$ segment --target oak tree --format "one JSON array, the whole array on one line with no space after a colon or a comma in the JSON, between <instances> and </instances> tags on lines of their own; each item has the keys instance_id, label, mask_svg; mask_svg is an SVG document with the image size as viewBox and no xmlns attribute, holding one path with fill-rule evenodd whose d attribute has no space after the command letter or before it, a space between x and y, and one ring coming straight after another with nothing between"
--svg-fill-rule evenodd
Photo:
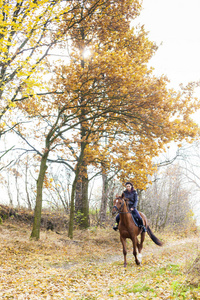
<instances>
[{"instance_id":1,"label":"oak tree","mask_svg":"<svg viewBox=\"0 0 200 300\"><path fill-rule=\"evenodd\" d=\"M58 31L67 33L70 45L70 60L60 65L55 66L53 79L49 85L54 95L43 100L43 104L37 105L41 109L37 115L39 122L38 128L42 128L42 122L47 122L45 129L45 147L38 153L41 157L40 171L37 183L37 193L34 228L32 232L32 237L39 238L39 233L42 203L42 189L46 171L49 154L59 147L62 158L67 160L70 168L74 171L74 181L72 187L69 232L69 236L73 237L74 204L77 183L82 182L82 201L80 210L83 215L83 227L88 227L88 201L87 197L88 181L88 166L92 165L96 168L106 172L111 169L118 174L121 181L127 178L132 179L137 188L144 188L147 181L147 174L153 173L152 157L156 156L164 147L168 143L173 140L177 141L185 138L192 139L198 132L198 127L189 116L198 108L199 104L192 94L194 86L190 85L179 93L167 88L167 79L163 76L157 78L148 67L148 62L157 49L156 45L149 41L147 33L141 28L130 28L130 21L138 15L140 10L140 5L138 1L104 1L92 14L84 16L94 1L81 2L73 17L81 16L82 21L66 31L64 19ZM105 145L101 142L106 132L109 142ZM86 50L91 54L86 58ZM67 46L63 40L62 47ZM30 114L26 107L23 108Z\"/></svg>"},{"instance_id":2,"label":"oak tree","mask_svg":"<svg viewBox=\"0 0 200 300\"><path fill-rule=\"evenodd\" d=\"M147 63L157 49L154 43L150 42L143 28L139 29L130 29L129 16L134 11L120 9L120 4L116 1L113 10L110 10L110 19L107 15L104 21L97 16L94 24L91 20L84 20L81 25L73 28L70 33L72 42L71 63L57 69L57 75L56 84L63 92L62 96L58 96L58 103L65 103L69 110L79 121L79 127L74 140L78 141L78 149L84 153L79 171L81 177L79 181L82 185L82 190L86 192L82 194L82 210L84 222L83 226L88 226L88 217L87 188L88 182L87 167L91 164L96 164L96 167L100 167L99 161L108 161L107 168L114 165L120 171L118 175L120 179L131 178L138 188L144 188L147 181L147 174L153 173L152 157L158 155L165 145L173 140L177 141L185 138L192 139L198 132L197 126L189 116L199 107L198 99L193 98L192 92L195 87L191 84L180 92L176 92L167 88L167 79L163 76L158 78L152 74L152 70L147 68ZM109 143L106 147L102 146L102 138L105 131L109 137ZM86 49L90 50L90 56L86 58L84 54ZM85 181L85 189L83 186Z\"/></svg>"}]
</instances>

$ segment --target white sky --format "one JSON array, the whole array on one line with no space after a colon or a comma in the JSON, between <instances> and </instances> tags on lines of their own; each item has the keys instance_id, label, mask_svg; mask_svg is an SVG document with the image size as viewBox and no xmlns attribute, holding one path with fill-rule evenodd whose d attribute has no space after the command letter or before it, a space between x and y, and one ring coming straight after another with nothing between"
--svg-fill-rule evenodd
<instances>
[{"instance_id":1,"label":"white sky","mask_svg":"<svg viewBox=\"0 0 200 300\"><path fill-rule=\"evenodd\" d=\"M163 74L167 76L174 88L178 88L180 83L186 84L191 81L200 81L200 0L143 0L143 9L140 16L135 21L145 25L145 30L149 32L149 39L155 41L158 46L162 43L155 56L151 61L151 65L155 67L155 71L157 75Z\"/></svg>"}]
</instances>

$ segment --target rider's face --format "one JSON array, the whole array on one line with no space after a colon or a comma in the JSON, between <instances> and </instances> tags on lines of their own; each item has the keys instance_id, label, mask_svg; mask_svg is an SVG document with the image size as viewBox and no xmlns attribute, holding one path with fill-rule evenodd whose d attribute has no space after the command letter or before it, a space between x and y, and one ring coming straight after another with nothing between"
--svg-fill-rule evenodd
<instances>
[{"instance_id":1,"label":"rider's face","mask_svg":"<svg viewBox=\"0 0 200 300\"><path fill-rule=\"evenodd\" d=\"M126 187L127 190L130 191L131 191L132 186L129 184L127 184Z\"/></svg>"}]
</instances>

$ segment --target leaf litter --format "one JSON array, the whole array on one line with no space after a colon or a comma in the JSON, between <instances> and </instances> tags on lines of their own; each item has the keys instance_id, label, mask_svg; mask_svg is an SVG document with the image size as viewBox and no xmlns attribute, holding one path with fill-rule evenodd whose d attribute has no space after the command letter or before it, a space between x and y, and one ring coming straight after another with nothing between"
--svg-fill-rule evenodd
<instances>
[{"instance_id":1,"label":"leaf litter","mask_svg":"<svg viewBox=\"0 0 200 300\"><path fill-rule=\"evenodd\" d=\"M128 241L128 252L127 256L128 264L127 268L123 268L123 259L122 248L119 238L119 233L114 232L112 228L102 229L98 228L91 230L80 231L76 230L74 234L74 240L70 240L65 232L60 235L50 231L41 231L41 239L37 242L29 239L31 228L26 226L22 227L18 225L11 228L8 223L1 226L0 235L1 240L0 251L0 299L77 299L189 299L200 299L200 284L194 285L188 278L187 270L190 262L195 260L199 253L199 235L180 238L160 233L160 238L165 241L164 247L158 247L146 236L143 251L143 260L141 266L136 266L132 253L132 244Z\"/></svg>"}]
</instances>

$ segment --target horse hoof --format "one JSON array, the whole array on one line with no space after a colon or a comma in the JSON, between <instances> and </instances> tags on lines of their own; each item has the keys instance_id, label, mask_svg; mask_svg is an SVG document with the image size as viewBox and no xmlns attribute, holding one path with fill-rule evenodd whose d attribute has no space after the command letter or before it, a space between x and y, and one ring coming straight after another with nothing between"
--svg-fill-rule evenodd
<instances>
[{"instance_id":1,"label":"horse hoof","mask_svg":"<svg viewBox=\"0 0 200 300\"><path fill-rule=\"evenodd\" d=\"M140 252L137 257L139 262L141 263L142 261L142 254Z\"/></svg>"},{"instance_id":2,"label":"horse hoof","mask_svg":"<svg viewBox=\"0 0 200 300\"><path fill-rule=\"evenodd\" d=\"M140 261L138 260L136 260L136 264L139 265L140 265Z\"/></svg>"}]
</instances>

